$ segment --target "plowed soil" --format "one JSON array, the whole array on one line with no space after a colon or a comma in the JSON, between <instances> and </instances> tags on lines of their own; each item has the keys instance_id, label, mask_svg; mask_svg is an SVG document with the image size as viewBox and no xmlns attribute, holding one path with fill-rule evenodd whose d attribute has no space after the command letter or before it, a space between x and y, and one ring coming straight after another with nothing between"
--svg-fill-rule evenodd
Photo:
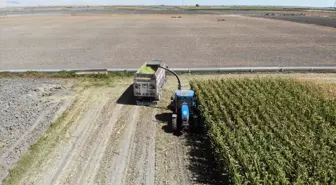
<instances>
[{"instance_id":1,"label":"plowed soil","mask_svg":"<svg viewBox=\"0 0 336 185\"><path fill-rule=\"evenodd\" d=\"M34 143L40 139L40 138L60 114L70 106L72 102L72 97L73 93L70 89L71 84L69 81L52 79L19 79L0 78L0 182L7 176L8 172L24 153L28 151L29 147Z\"/></svg>"}]
</instances>

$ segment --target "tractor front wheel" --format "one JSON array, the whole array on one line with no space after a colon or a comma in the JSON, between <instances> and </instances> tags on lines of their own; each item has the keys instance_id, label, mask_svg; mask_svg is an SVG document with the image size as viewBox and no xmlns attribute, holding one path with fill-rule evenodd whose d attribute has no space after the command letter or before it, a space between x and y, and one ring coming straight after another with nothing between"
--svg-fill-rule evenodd
<instances>
[{"instance_id":1,"label":"tractor front wheel","mask_svg":"<svg viewBox=\"0 0 336 185\"><path fill-rule=\"evenodd\" d=\"M172 119L171 128L174 133L177 129L177 115L176 114L172 114Z\"/></svg>"}]
</instances>

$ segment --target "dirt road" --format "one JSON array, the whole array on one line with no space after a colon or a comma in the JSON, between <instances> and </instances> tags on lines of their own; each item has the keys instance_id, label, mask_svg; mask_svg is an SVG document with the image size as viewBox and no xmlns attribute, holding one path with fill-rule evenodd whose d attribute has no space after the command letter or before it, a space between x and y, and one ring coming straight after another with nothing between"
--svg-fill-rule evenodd
<instances>
[{"instance_id":1,"label":"dirt road","mask_svg":"<svg viewBox=\"0 0 336 185\"><path fill-rule=\"evenodd\" d=\"M168 111L164 108L166 101L155 107L143 107L133 105L129 97L129 83L120 84L116 87L92 87L81 91L77 96L74 104L54 126L53 131L45 134L35 148L44 148L30 157L30 166L18 174L13 172L3 184L111 184L116 185L123 184L127 185L136 184L190 184L188 168L186 161L186 152L183 147L183 141L171 133L167 133L160 127L166 124L168 117L157 119L158 115ZM165 96L170 96L169 91L165 91Z\"/></svg>"},{"instance_id":2,"label":"dirt road","mask_svg":"<svg viewBox=\"0 0 336 185\"><path fill-rule=\"evenodd\" d=\"M155 152L154 143L154 138L148 137L155 132L154 122L151 122L151 117L148 119L145 115L152 111L145 108L128 105L117 104L116 100L120 94L125 89L91 88L82 92L77 98L74 108L69 111L64 118L59 129L63 135L55 147L46 148L45 154L43 158L36 159L32 169L26 172L23 178L17 180L18 183L29 184L136 184L140 184L144 182L150 182L144 184L151 184L151 179L154 179L154 156ZM142 146L146 147L149 149L137 150ZM151 132L144 132L143 126L148 131L153 128ZM133 160L137 158L142 158L147 160ZM146 162L146 164L136 164L139 162ZM135 181L129 182L132 178Z\"/></svg>"}]
</instances>

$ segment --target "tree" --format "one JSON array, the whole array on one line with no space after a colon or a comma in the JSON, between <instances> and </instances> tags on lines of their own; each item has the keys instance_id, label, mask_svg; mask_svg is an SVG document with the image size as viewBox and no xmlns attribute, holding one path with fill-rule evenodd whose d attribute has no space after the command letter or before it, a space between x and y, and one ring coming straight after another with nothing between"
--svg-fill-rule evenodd
<instances>
[{"instance_id":1,"label":"tree","mask_svg":"<svg viewBox=\"0 0 336 185\"><path fill-rule=\"evenodd\" d=\"M199 4L196 4L196 7L199 7Z\"/></svg>"}]
</instances>

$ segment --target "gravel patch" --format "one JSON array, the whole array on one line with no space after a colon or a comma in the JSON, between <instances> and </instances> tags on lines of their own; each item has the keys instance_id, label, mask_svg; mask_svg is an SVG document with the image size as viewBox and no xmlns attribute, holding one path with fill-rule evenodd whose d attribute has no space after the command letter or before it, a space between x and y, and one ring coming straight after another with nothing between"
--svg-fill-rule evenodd
<instances>
[{"instance_id":1,"label":"gravel patch","mask_svg":"<svg viewBox=\"0 0 336 185\"><path fill-rule=\"evenodd\" d=\"M36 142L40 137L49 127L59 113L60 114L68 104L70 105L73 93L70 89L72 83L64 80L48 79L10 79L4 78L0 80L0 160L0 182L5 178L8 173L8 170L18 161L22 154L28 150L30 146Z\"/></svg>"}]
</instances>

